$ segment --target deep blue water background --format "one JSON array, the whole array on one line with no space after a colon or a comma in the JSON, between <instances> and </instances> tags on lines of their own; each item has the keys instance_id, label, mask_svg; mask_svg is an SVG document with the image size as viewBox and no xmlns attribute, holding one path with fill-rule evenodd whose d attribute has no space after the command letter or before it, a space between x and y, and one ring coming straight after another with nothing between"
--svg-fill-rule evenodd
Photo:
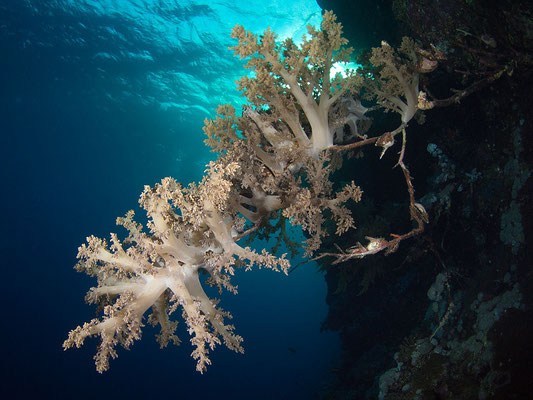
<instances>
[{"instance_id":1,"label":"deep blue water background","mask_svg":"<svg viewBox=\"0 0 533 400\"><path fill-rule=\"evenodd\" d=\"M61 345L69 330L94 317L94 307L84 304L84 294L96 282L72 269L78 247L89 234L107 238L110 232L121 232L113 222L131 208L143 215L136 202L145 184L153 184L169 174L184 183L201 179L204 164L214 157L203 144L202 122L219 102L240 102L232 81L243 72L227 47L229 37L218 32L238 21L259 31L278 22L280 31L302 28L309 20L316 23L321 11L313 1L301 1L289 6L279 2L249 2L241 9L229 3L176 1L53 1L3 0L0 4L0 136L2 221L1 226L2 313L0 334L1 362L0 397L5 398L163 398L200 398L309 399L319 389L337 354L337 337L319 330L326 313L325 282L312 263L301 267L288 277L266 270L238 273L233 282L239 285L239 295L223 294L221 307L233 314L238 334L244 336L245 356L220 347L211 354L213 364L203 376L196 372L188 336L181 322L177 330L183 344L160 350L151 327L144 328L143 337L129 352L119 348L119 359L111 361L111 370L102 375L96 373L92 359L98 341L89 339L83 348L63 353Z\"/></svg>"}]
</instances>

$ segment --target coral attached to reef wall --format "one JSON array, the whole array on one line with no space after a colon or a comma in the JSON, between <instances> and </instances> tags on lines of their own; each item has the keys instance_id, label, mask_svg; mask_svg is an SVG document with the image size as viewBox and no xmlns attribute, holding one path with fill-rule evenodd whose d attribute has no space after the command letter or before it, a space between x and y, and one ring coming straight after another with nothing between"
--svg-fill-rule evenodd
<instances>
[{"instance_id":1,"label":"coral attached to reef wall","mask_svg":"<svg viewBox=\"0 0 533 400\"><path fill-rule=\"evenodd\" d=\"M151 308L148 323L162 327L158 340L162 347L171 342L180 343L174 333L177 323L170 320L170 316L180 305L195 349L192 354L201 373L209 363L208 352L223 341L228 348L242 353L241 337L233 333L233 327L223 321L231 316L216 306L216 301L207 297L198 278L200 269L209 273L208 284L236 292L229 280L236 267L250 268L255 264L287 272L290 263L284 256L278 257L263 249L260 253L237 244L242 237L257 235L264 237L279 233L278 240L284 240L292 251L296 245L284 234L286 222L299 225L307 233L306 254L312 256L328 233L329 220L333 220L338 236L355 226L345 202L361 200L362 191L353 181L339 187L332 182L330 174L342 164L339 152L370 144L381 146L384 152L395 143L394 137L402 132L403 138L398 164L403 171L408 189L411 218L416 222L416 227L406 235L394 235L392 239L370 238L367 246L359 244L337 255L338 261L397 249L400 241L421 231L427 216L422 206L415 202L410 175L403 161L407 124L419 109L427 108L427 98L418 92L419 73L428 72L427 65L435 66L436 62L421 55L412 41L405 39L398 53L386 43L373 51L373 73L351 71L330 76L334 63L349 61L350 49L346 49L341 27L332 12L325 12L320 30L308 26L308 36L299 47L290 39L277 44L275 32L267 30L260 38L237 25L231 34L239 42L233 49L237 55L248 59L247 67L255 73L241 79L237 85L249 102L241 116L229 105L219 106L216 118L205 122L206 143L219 153L217 161L208 165L202 182L184 188L172 178L166 178L153 187L146 186L139 201L150 219L145 229L133 220L133 210L116 221L130 232L123 242L113 233L110 243L92 236L79 249L77 269L98 278L98 286L90 290L86 301L101 305L104 315L71 331L63 348L80 347L88 336L100 336L101 342L95 360L99 373L109 368L109 359L117 356L114 345L119 344L127 348L140 337L144 314ZM398 129L371 137L363 136L357 128L359 121L368 119L365 107L361 107L359 91L363 88L375 107L400 113L401 123Z\"/></svg>"}]
</instances>

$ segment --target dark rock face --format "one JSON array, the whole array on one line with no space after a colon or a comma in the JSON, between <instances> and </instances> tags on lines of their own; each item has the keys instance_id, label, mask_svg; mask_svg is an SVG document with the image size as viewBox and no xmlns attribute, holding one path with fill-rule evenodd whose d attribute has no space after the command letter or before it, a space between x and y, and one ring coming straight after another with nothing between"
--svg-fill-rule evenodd
<instances>
[{"instance_id":1,"label":"dark rock face","mask_svg":"<svg viewBox=\"0 0 533 400\"><path fill-rule=\"evenodd\" d=\"M440 103L447 106L427 111L423 125L411 122L407 130L406 163L413 177L417 200L423 204L431 220L423 234L400 244L399 250L389 256L379 255L332 266L324 260L330 309L324 328L340 331L343 352L336 378L322 398L339 399L385 398L389 399L526 398L527 385L533 377L530 368L532 357L531 344L522 338L531 337L532 293L531 252L528 248L533 227L531 215L533 128L531 89L533 78L531 73L533 41L532 6L527 2L432 1L356 2L322 0L320 5L337 13L353 46L377 46L383 38L394 45L404 34L414 38L421 48L436 48L447 56L420 86L434 98L454 100ZM343 249L366 237L400 233L409 228L406 189L390 170L396 160L383 158L371 168L357 170L357 160L348 162L342 172L362 186L365 200L353 209L358 229L343 243L335 238L330 239ZM365 150L365 165L377 154ZM364 34L360 33L366 23L377 28ZM457 98L455 89L466 96ZM358 49L363 59L366 51Z\"/></svg>"}]
</instances>

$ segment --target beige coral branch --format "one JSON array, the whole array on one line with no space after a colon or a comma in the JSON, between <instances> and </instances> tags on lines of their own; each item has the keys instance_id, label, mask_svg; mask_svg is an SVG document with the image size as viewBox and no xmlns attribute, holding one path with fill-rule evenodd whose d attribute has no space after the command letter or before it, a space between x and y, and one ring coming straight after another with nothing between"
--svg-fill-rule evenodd
<instances>
[{"instance_id":1,"label":"beige coral branch","mask_svg":"<svg viewBox=\"0 0 533 400\"><path fill-rule=\"evenodd\" d=\"M330 124L330 109L345 93L354 89L359 81L355 74L348 73L346 77L336 76L333 83L330 76L332 65L336 62L348 61L351 50L342 48L348 42L342 36L342 25L336 21L336 16L330 11L325 11L320 31L308 26L309 36L299 48L290 39L281 44L275 43L276 35L269 29L259 38L238 25L232 30L232 36L240 42L232 48L237 56L249 59L247 67L255 70L256 78L244 77L239 82L239 88L248 99L250 103L258 106L267 105L272 113L276 114L290 126L295 141L308 148L309 155L316 156L323 150L333 145L334 132L337 127ZM295 111L298 107L302 109L312 131L304 136Z\"/></svg>"}]
</instances>

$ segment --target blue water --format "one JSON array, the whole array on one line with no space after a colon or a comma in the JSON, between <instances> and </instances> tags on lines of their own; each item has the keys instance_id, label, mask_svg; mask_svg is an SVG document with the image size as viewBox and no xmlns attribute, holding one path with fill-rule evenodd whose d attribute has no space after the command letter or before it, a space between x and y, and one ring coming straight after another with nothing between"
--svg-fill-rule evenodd
<instances>
[{"instance_id":1,"label":"blue water","mask_svg":"<svg viewBox=\"0 0 533 400\"><path fill-rule=\"evenodd\" d=\"M145 184L152 184L169 175L184 183L201 179L205 164L214 157L203 144L202 124L219 103L241 103L233 81L242 74L241 61L231 57L229 31L236 21L259 33L269 25L283 35L301 34L306 24L319 22L320 10L314 1L248 1L243 5L231 1L51 0L3 0L0 4L0 130L1 188L2 314L0 332L2 398L164 398L168 398L273 399L310 399L321 386L337 355L337 339L334 334L320 333L320 325L326 314L325 282L312 263L300 267L288 277L265 269L238 273L233 282L239 286L239 295L224 294L220 306L233 314L236 332L244 337L245 355L239 355L219 346L211 355L212 364L202 376L196 370L188 335L182 322L177 330L183 344L160 350L151 327L143 329L143 338L128 351L119 348L119 359L111 361L111 369L102 376L95 371L93 359L98 341L88 340L83 348L63 352L61 346L69 330L94 317L95 308L84 303L85 292L96 283L89 277L73 270L77 248L89 234L107 238L110 232L122 233L113 222L131 208L142 214L136 202Z\"/></svg>"}]
</instances>

